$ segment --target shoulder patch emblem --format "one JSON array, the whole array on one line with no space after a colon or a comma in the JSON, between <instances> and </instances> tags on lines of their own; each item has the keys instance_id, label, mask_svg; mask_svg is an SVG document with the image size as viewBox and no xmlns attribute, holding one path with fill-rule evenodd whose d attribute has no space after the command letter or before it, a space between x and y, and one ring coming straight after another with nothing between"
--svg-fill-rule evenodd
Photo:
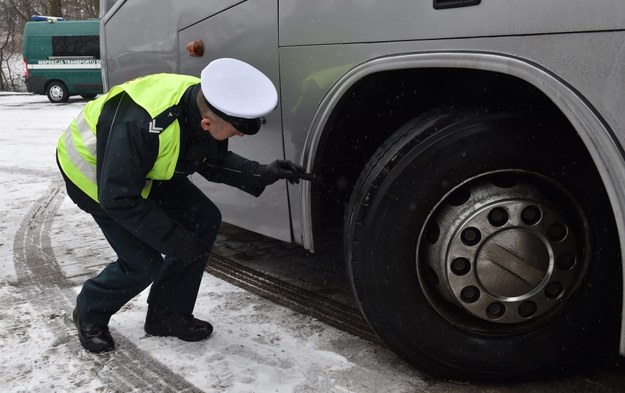
<instances>
[{"instance_id":1,"label":"shoulder patch emblem","mask_svg":"<svg viewBox=\"0 0 625 393\"><path fill-rule=\"evenodd\" d=\"M150 133L154 133L159 134L164 129L161 127L157 127L156 124L156 119L152 119L148 126L148 132Z\"/></svg>"},{"instance_id":2,"label":"shoulder patch emblem","mask_svg":"<svg viewBox=\"0 0 625 393\"><path fill-rule=\"evenodd\" d=\"M178 105L173 105L154 117L151 121L144 126L143 130L147 129L148 133L155 134L159 134L169 127L172 123L176 121L180 115L182 110Z\"/></svg>"}]
</instances>

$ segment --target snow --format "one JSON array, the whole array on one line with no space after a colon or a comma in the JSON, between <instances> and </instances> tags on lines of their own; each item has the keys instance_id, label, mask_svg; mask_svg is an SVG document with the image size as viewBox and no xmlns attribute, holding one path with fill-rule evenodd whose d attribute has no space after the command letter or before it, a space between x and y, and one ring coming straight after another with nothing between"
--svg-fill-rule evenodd
<instances>
[{"instance_id":1,"label":"snow","mask_svg":"<svg viewBox=\"0 0 625 393\"><path fill-rule=\"evenodd\" d=\"M97 272L114 256L90 216L82 212L63 194L62 181L55 164L55 148L58 137L84 105L86 101L72 98L68 104L51 105L45 96L0 93L0 202L3 209L0 218L0 374L0 392L71 392L162 391L173 390L217 392L327 392L424 391L427 386L419 374L385 349L330 327L319 321L263 299L205 273L194 313L197 317L209 320L215 327L215 333L208 340L192 343L169 338L147 336L143 330L147 294L146 290L130 302L111 319L110 327L117 344L115 351L97 356L81 349L71 318L74 298L84 280ZM56 260L61 276L52 280L53 273L41 273L24 261L25 244L43 242L49 236L49 253L44 246L35 256L44 261ZM45 232L29 235L34 229L31 224L45 208L53 212ZM150 386L148 382L171 379L169 372L180 380L169 386ZM61 195L60 204L53 207L56 194Z\"/></svg>"},{"instance_id":2,"label":"snow","mask_svg":"<svg viewBox=\"0 0 625 393\"><path fill-rule=\"evenodd\" d=\"M25 65L23 61L22 53L16 53L4 52L4 60L1 62L0 67L3 74L9 90L24 92L26 91L26 86L24 78L25 70Z\"/></svg>"}]
</instances>

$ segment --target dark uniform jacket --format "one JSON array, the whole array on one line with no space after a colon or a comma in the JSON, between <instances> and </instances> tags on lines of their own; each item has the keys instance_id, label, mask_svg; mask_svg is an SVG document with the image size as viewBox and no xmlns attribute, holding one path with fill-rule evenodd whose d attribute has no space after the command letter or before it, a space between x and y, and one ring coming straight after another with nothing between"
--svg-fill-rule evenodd
<instances>
[{"instance_id":1,"label":"dark uniform jacket","mask_svg":"<svg viewBox=\"0 0 625 393\"><path fill-rule=\"evenodd\" d=\"M81 208L91 214L108 216L149 245L164 254L172 254L186 232L183 228L179 228L149 196L146 200L140 196L146 182L146 175L151 170L158 155L159 134L147 132L146 126L152 119L148 113L131 99L128 94L120 93L105 104L97 123L97 177L99 204L92 199L65 177L70 198ZM260 174L264 166L228 151L228 141L216 141L209 133L200 127L201 116L195 100L200 87L199 83L188 88L180 101L182 110L178 119L180 123L180 152L172 182L197 172L209 181L231 185L255 196L259 196L265 188L260 182ZM154 182L152 189L159 186L159 182Z\"/></svg>"}]
</instances>

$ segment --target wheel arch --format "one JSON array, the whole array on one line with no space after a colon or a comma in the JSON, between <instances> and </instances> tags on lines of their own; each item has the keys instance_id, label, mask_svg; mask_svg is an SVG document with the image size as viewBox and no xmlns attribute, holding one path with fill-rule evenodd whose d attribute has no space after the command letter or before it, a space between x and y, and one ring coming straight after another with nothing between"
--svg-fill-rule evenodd
<instances>
[{"instance_id":1,"label":"wheel arch","mask_svg":"<svg viewBox=\"0 0 625 393\"><path fill-rule=\"evenodd\" d=\"M63 79L57 78L49 78L51 79L46 79L44 83L45 90L47 90L50 84L57 82L61 83L67 88L68 85L67 84Z\"/></svg>"},{"instance_id":2,"label":"wheel arch","mask_svg":"<svg viewBox=\"0 0 625 393\"><path fill-rule=\"evenodd\" d=\"M377 58L358 65L342 76L331 88L322 101L315 114L304 146L302 161L309 170L314 169L316 156L323 150L322 141L331 127L332 115L336 112L343 97L362 80L374 74L392 71L426 69L478 70L507 75L524 81L538 90L566 117L582 140L596 165L607 192L618 230L620 250L625 249L625 223L617 217L623 217L625 206L625 184L619 184L619 174L625 173L625 152L618 142L614 133L592 105L572 86L548 70L527 60L502 54L478 52L423 52ZM300 205L301 209L303 244L306 249L314 250L313 221L313 192L310 182L302 182ZM625 356L625 285L623 285L623 306L620 353ZM625 262L621 259L623 275L622 279L625 284Z\"/></svg>"}]
</instances>

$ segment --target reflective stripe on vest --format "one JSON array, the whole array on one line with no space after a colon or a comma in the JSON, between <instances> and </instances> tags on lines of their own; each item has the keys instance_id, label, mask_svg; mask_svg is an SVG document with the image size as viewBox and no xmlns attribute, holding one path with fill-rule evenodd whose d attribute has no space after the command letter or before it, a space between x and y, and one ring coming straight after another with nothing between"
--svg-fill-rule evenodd
<instances>
[{"instance_id":1,"label":"reflective stripe on vest","mask_svg":"<svg viewBox=\"0 0 625 393\"><path fill-rule=\"evenodd\" d=\"M91 198L97 201L97 188L93 187L96 183L96 136L94 131L90 128L85 120L82 111L71 123L66 131L59 140L58 148L59 150L59 160L64 171L67 175L67 169L70 165L73 169L71 172L82 176L73 176L72 181L82 190L88 193Z\"/></svg>"},{"instance_id":2,"label":"reflective stripe on vest","mask_svg":"<svg viewBox=\"0 0 625 393\"><path fill-rule=\"evenodd\" d=\"M137 79L112 88L107 94L89 102L59 139L57 147L59 162L64 173L71 181L94 200L98 202L98 191L96 179L96 124L103 107L106 102L115 96L123 92L128 93L135 102L142 107L154 118L163 110L177 104L188 87L199 82L198 78L188 76L171 74L158 74ZM173 175L180 149L180 127L178 121L175 121L159 133L159 150L157 158L152 168L146 177L146 183L141 194L143 198L147 198L151 188L152 180L169 180ZM138 128L135 132L143 132Z\"/></svg>"}]
</instances>

